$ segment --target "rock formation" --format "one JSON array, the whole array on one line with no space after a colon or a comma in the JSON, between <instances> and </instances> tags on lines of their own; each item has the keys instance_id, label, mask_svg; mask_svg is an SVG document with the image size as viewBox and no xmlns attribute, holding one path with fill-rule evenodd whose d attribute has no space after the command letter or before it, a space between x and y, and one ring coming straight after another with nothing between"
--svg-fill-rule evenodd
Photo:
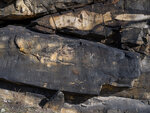
<instances>
[{"instance_id":1,"label":"rock formation","mask_svg":"<svg viewBox=\"0 0 150 113\"><path fill-rule=\"evenodd\" d=\"M1 0L0 3L0 79L18 84L22 84L34 86L45 89L59 91L55 98L49 100L49 102L44 106L56 108L59 106L59 110L54 109L54 112L57 111L64 113L68 113L73 112L73 113L88 112L94 113L98 112L115 113L127 113L125 112L133 113L150 113L150 105L142 103L142 101L150 101L150 86L149 82L150 78L150 0L69 0ZM92 98L83 103L76 105L68 105L63 97L59 100L59 94L61 90L61 97L65 92L73 94L92 95ZM63 104L60 107L55 100L59 101L63 100ZM93 97L95 96L101 96L99 97Z\"/></svg>"}]
</instances>

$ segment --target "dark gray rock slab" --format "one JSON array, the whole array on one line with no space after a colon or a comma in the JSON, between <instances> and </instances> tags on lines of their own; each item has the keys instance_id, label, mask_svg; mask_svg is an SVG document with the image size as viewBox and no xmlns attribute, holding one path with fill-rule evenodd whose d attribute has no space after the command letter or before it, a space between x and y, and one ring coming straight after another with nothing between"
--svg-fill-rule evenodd
<instances>
[{"instance_id":1,"label":"dark gray rock slab","mask_svg":"<svg viewBox=\"0 0 150 113\"><path fill-rule=\"evenodd\" d=\"M122 48L125 49L138 52L144 54L148 56L150 56L150 27L148 23L149 22L141 22L137 23L131 24L128 26L124 27L122 31L121 32L121 38Z\"/></svg>"},{"instance_id":2,"label":"dark gray rock slab","mask_svg":"<svg viewBox=\"0 0 150 113\"><path fill-rule=\"evenodd\" d=\"M14 82L28 84L36 86L55 90L59 90L78 93L91 94L99 94L101 89L101 85L108 84L113 85L119 87L132 87L132 81L140 76L141 68L140 63L140 59L139 54L132 52L124 51L117 49L98 43L77 39L67 38L62 36L42 34L33 32L22 27L14 26L8 26L4 28L0 28L0 78L3 79Z\"/></svg>"}]
</instances>

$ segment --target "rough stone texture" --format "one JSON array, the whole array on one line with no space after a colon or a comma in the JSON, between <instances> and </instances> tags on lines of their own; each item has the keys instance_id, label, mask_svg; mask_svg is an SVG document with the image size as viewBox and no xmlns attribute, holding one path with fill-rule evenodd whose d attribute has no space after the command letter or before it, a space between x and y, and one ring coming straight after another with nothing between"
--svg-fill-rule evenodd
<instances>
[{"instance_id":1,"label":"rough stone texture","mask_svg":"<svg viewBox=\"0 0 150 113\"><path fill-rule=\"evenodd\" d=\"M7 112L9 109L12 110L12 108L11 109L9 108L10 106L14 107L13 109L16 109L16 111L21 110L20 112L23 113L29 112L36 113L78 113L149 113L150 107L150 100L147 104L143 101L133 99L117 97L94 97L90 99L83 103L74 105L73 104L65 103L63 101L63 95L62 91L60 94L60 92L51 99L50 100L46 105L44 109L40 109L39 105L38 107L39 102L42 98L41 99L42 95L35 96L35 94L25 94L20 92L16 92L2 89L0 89L0 109L1 107L5 108L7 106L1 106L2 102L1 100L2 98L5 103L5 104L9 105L7 109L6 108ZM20 106L34 107L32 109L28 110L26 108L24 112L24 107L22 107ZM13 102L18 102L19 104L19 105L11 103ZM54 109L58 107L59 105L60 107L60 109ZM17 112L9 111L15 113ZM17 109L16 107L17 105Z\"/></svg>"},{"instance_id":2,"label":"rough stone texture","mask_svg":"<svg viewBox=\"0 0 150 113\"><path fill-rule=\"evenodd\" d=\"M139 11L135 10L132 11L127 8L126 10L122 8L119 7L119 4L113 5L115 4L106 4L96 3L98 4L94 4L81 8L77 9L72 11L72 10L65 12L62 14L57 13L59 14L48 15L38 19L28 26L31 30L35 30L39 32L48 33L52 33L50 34L57 33L66 34L74 36L78 38L82 38L94 41L98 41L105 44L110 45L119 45L116 47L120 47L123 49L130 50L149 55L150 51L149 49L150 41L149 37L150 32L149 28L149 24L148 19L149 21L150 17L149 13L143 14L143 11Z\"/></svg>"},{"instance_id":3,"label":"rough stone texture","mask_svg":"<svg viewBox=\"0 0 150 113\"><path fill-rule=\"evenodd\" d=\"M61 113L149 113L150 109L150 105L147 105L143 103L142 102L137 100L124 98L116 97L95 97L91 99L90 99L84 103L83 103L79 105L70 105L66 104L66 107L64 104L64 108L61 109Z\"/></svg>"},{"instance_id":4,"label":"rough stone texture","mask_svg":"<svg viewBox=\"0 0 150 113\"><path fill-rule=\"evenodd\" d=\"M101 3L108 4L113 4L122 10L125 10L131 12L135 11L145 13L143 12L148 13L150 12L149 5L150 5L149 0L142 0L144 1L138 0L134 0L131 4L131 1L129 0L123 1L125 0L54 0L56 1L48 0L1 0L0 3L1 10L0 11L0 16L1 18L17 20L15 19L21 19L34 17L42 14L55 13L77 8L85 6L91 4ZM118 17L132 17L129 15L125 15L127 16L121 15ZM125 19L129 20L126 18L125 18ZM142 15L141 17L143 17ZM136 17L135 19L137 19Z\"/></svg>"},{"instance_id":5,"label":"rough stone texture","mask_svg":"<svg viewBox=\"0 0 150 113\"><path fill-rule=\"evenodd\" d=\"M139 12L132 12L132 13L127 10L121 9L118 7L112 4L106 4L96 3L98 4L93 4L83 8L78 9L73 11L71 9L68 13L68 11L63 14L55 14L47 16L44 17L39 19L33 23L35 29L39 30L40 31L44 31L46 32L44 28L51 29L46 31L50 33L53 31L51 30L56 30L60 32L70 32L79 35L86 35L91 34L98 35L99 31L103 37L107 37L113 34L113 29L110 27L116 27L116 30L119 25L121 27L127 25L132 22L137 21L141 21L150 19L150 17L149 13L144 15L143 13ZM105 25L105 29L104 27Z\"/></svg>"},{"instance_id":6,"label":"rough stone texture","mask_svg":"<svg viewBox=\"0 0 150 113\"><path fill-rule=\"evenodd\" d=\"M130 89L119 92L116 94L113 95L119 96L131 98L144 100L148 99L146 100L150 100L150 85L148 81L150 80L150 74L148 71L147 73L143 73L135 82L133 85L133 88L130 88Z\"/></svg>"},{"instance_id":7,"label":"rough stone texture","mask_svg":"<svg viewBox=\"0 0 150 113\"><path fill-rule=\"evenodd\" d=\"M64 102L64 96L63 92L57 92L56 96L55 94L54 97L49 100L49 102L48 102L42 107L46 109L49 108L55 112L56 111L60 111L64 105L65 100Z\"/></svg>"},{"instance_id":8,"label":"rough stone texture","mask_svg":"<svg viewBox=\"0 0 150 113\"><path fill-rule=\"evenodd\" d=\"M50 108L53 112L70 113L90 113L102 112L107 113L150 113L150 108L149 104L150 96L150 45L150 0L1 0L0 3L0 79L7 80L19 84L22 88L22 84L34 86L44 88L40 94L47 95L43 91L48 90L54 92L59 90L63 92L57 94L52 98L46 95L48 101L44 108ZM39 103L40 99L25 98L24 103L31 99L33 104ZM1 93L0 95L7 98L7 93L11 98L11 95L7 89L8 92ZM88 99L98 94L106 97L96 97ZM80 100L71 95L76 95L76 97L84 97ZM75 106L65 102L65 101L76 104ZM90 100L85 102L85 98ZM107 97L109 96L118 96L116 97ZM0 85L0 89L4 86ZM76 99L76 103L72 101ZM77 104L81 102L85 103Z\"/></svg>"},{"instance_id":9,"label":"rough stone texture","mask_svg":"<svg viewBox=\"0 0 150 113\"><path fill-rule=\"evenodd\" d=\"M24 83L56 90L60 90L79 93L94 94L99 94L101 86L104 84L109 84L114 85L120 87L131 87L132 81L137 78L140 74L141 69L140 64L140 59L138 54L109 47L99 43L95 43L83 40L79 40L68 38L61 37L56 35L51 35L41 34L29 31L22 27L13 26L10 26L0 29L1 54L0 59L1 66L0 77L1 78L11 81Z\"/></svg>"},{"instance_id":10,"label":"rough stone texture","mask_svg":"<svg viewBox=\"0 0 150 113\"><path fill-rule=\"evenodd\" d=\"M122 37L121 36L122 47L125 49L132 51L136 51L143 54L150 56L150 27L148 23L146 22L142 22L140 23L132 24L128 26L127 26L123 29L121 33Z\"/></svg>"},{"instance_id":11,"label":"rough stone texture","mask_svg":"<svg viewBox=\"0 0 150 113\"><path fill-rule=\"evenodd\" d=\"M59 12L64 10L73 9L79 7L80 7L93 3L93 0L61 0L54 0L56 1L50 0L14 0L9 4L7 1L9 0L2 0L0 3L4 5L1 5L6 7L2 7L2 9L0 11L0 17L6 19L11 19L15 20L29 18L49 13L54 13Z\"/></svg>"}]
</instances>

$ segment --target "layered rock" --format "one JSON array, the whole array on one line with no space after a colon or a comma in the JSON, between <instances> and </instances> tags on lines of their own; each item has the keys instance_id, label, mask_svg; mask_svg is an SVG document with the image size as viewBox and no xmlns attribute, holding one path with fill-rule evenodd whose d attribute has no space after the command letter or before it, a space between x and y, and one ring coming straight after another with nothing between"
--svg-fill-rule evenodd
<instances>
[{"instance_id":1,"label":"layered rock","mask_svg":"<svg viewBox=\"0 0 150 113\"><path fill-rule=\"evenodd\" d=\"M28 26L31 30L33 30L44 33L48 33L52 34L54 33L71 35L75 37L76 38L81 38L100 42L109 45L129 50L133 50L137 52L143 53L147 55L149 54L149 24L148 19L149 21L150 17L149 13L143 14L143 11L132 10L132 11L127 8L126 11L124 8L120 8L120 4L118 2L116 5L112 4L106 4L96 3L98 4L93 4L83 8L78 9L65 12L62 14L58 14L48 15L38 19ZM141 38L144 37L144 39Z\"/></svg>"},{"instance_id":2,"label":"layered rock","mask_svg":"<svg viewBox=\"0 0 150 113\"><path fill-rule=\"evenodd\" d=\"M2 0L1 2L2 6L6 6L0 10L0 17L3 18L13 20L23 19L28 18L32 18L41 15L50 13L54 13L59 12L63 10L73 9L78 7L82 7L86 5L90 4L94 2L93 0L61 0L54 0L56 1L50 0L10 0Z\"/></svg>"},{"instance_id":3,"label":"layered rock","mask_svg":"<svg viewBox=\"0 0 150 113\"><path fill-rule=\"evenodd\" d=\"M67 38L61 37L57 35L49 35L37 33L28 30L22 27L13 26L10 26L0 29L1 48L1 52L0 63L1 63L0 78L5 79L11 81L23 83L43 87L50 89L72 92L90 94L99 94L102 84L110 84L119 87L131 87L133 80L140 76L141 68L140 63L140 59L139 54L131 52L124 51L103 45L104 44L89 42L89 41Z\"/></svg>"},{"instance_id":4,"label":"layered rock","mask_svg":"<svg viewBox=\"0 0 150 113\"><path fill-rule=\"evenodd\" d=\"M74 105L75 104L71 104L64 102L64 95L62 92L58 92L57 94L52 97L48 103L46 103L44 107L40 111L43 113L106 113L104 112L109 113L149 113L150 107L150 101L146 103L146 102L138 100L126 98L116 97L113 96L109 97L100 97L100 96L89 99L83 103ZM42 98L44 98L43 95L36 95L31 93L27 94L21 93L22 92L17 92L6 90L1 90L0 88L0 95L1 95L0 99L4 99L6 104L8 104L12 106L12 103L9 101L14 102L12 101L17 102L24 105L29 106L34 108L39 109L39 107L38 105ZM7 100L8 102L6 102Z\"/></svg>"},{"instance_id":5,"label":"layered rock","mask_svg":"<svg viewBox=\"0 0 150 113\"><path fill-rule=\"evenodd\" d=\"M121 35L123 36L121 36L122 48L132 51L135 51L145 55L150 56L150 27L148 23L146 22L142 22L140 23L132 24L128 26L127 26L121 31Z\"/></svg>"},{"instance_id":6,"label":"layered rock","mask_svg":"<svg viewBox=\"0 0 150 113\"><path fill-rule=\"evenodd\" d=\"M79 105L70 105L70 106L67 104L63 106L65 107L61 109L61 113L71 113L69 112L76 113L105 113L103 112L110 113L149 113L150 109L150 106L145 104L142 102L137 100L124 98L114 97L97 97L90 99L84 103L83 103Z\"/></svg>"},{"instance_id":7,"label":"layered rock","mask_svg":"<svg viewBox=\"0 0 150 113\"><path fill-rule=\"evenodd\" d=\"M123 1L125 0L66 0L54 0L56 1L48 0L4 0L0 1L0 9L1 7L0 14L0 18L3 18L13 20L23 19L28 18L32 18L41 15L45 14L54 13L60 12L72 9L72 10L77 8L85 6L91 4L99 3L108 4L114 4L121 10L125 10L129 12L135 11L143 13L149 13L150 11L149 6L150 4L148 0L144 0L142 1L138 0L134 0L131 4L131 1L129 0ZM125 17L124 15L121 15L117 18L119 18ZM131 15L126 15L126 16L130 16ZM128 18L124 18L126 19Z\"/></svg>"},{"instance_id":8,"label":"layered rock","mask_svg":"<svg viewBox=\"0 0 150 113\"><path fill-rule=\"evenodd\" d=\"M0 79L22 84L35 86L48 89L48 91L53 90L59 90L68 93L81 95L89 95L88 98L97 95L106 96L104 97L94 97L81 104L74 105L68 104L65 101L71 97L70 101L75 100L75 98L71 96L66 97L61 91L45 105L46 107L50 107L54 112L69 113L71 112L76 113L99 112L114 113L149 113L150 107L142 102L149 102L150 98L150 86L149 82L150 78L150 21L150 4L149 0L70 0L1 0L0 3ZM116 97L105 97L107 96L118 96ZM5 97L5 93L0 95Z\"/></svg>"}]
</instances>

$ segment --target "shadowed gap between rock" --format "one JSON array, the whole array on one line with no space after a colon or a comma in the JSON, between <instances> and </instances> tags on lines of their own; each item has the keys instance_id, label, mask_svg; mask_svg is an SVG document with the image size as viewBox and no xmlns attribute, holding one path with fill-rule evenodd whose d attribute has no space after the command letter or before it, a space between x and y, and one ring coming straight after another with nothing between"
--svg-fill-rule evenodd
<instances>
[{"instance_id":1,"label":"shadowed gap between rock","mask_svg":"<svg viewBox=\"0 0 150 113\"><path fill-rule=\"evenodd\" d=\"M4 89L17 92L26 93L31 93L34 97L34 93L36 95L42 95L46 97L44 98L43 98L39 104L41 106L42 106L51 98L58 92L56 91L38 87L29 85L19 83L15 83L11 82L1 79L0 80L0 88L3 89ZM68 92L63 92L64 94L65 102L73 104L77 104L82 103L95 96L97 95L81 94L74 93ZM106 85L103 85L100 93L100 96L105 96L110 95L115 93L120 92L129 88L125 87L116 87L108 84L104 84Z\"/></svg>"}]
</instances>

